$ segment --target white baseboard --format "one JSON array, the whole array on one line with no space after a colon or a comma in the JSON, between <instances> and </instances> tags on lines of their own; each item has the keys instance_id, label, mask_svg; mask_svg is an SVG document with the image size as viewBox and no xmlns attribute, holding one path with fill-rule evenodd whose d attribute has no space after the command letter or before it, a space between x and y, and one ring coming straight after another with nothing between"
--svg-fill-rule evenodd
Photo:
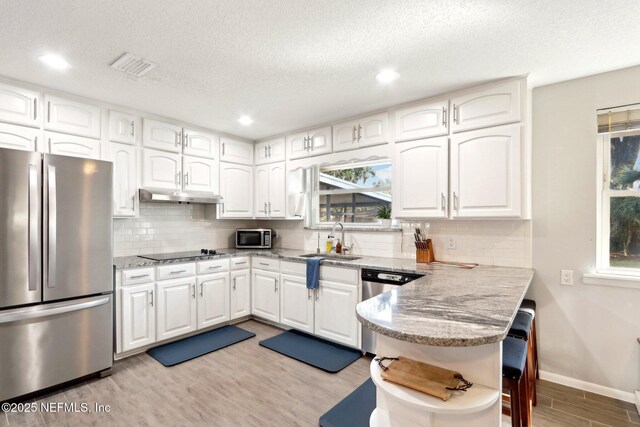
<instances>
[{"instance_id":1,"label":"white baseboard","mask_svg":"<svg viewBox=\"0 0 640 427\"><path fill-rule=\"evenodd\" d=\"M635 404L640 412L640 392L636 390L635 394L632 392L628 392L588 382L541 370L539 370L539 374L540 378L548 381L583 390Z\"/></svg>"}]
</instances>

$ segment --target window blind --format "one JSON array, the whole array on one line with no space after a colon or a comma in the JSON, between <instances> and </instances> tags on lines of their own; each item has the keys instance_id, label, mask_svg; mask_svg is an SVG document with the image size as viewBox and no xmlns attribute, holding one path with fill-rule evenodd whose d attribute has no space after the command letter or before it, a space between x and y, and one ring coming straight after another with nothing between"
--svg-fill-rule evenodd
<instances>
[{"instance_id":1,"label":"window blind","mask_svg":"<svg viewBox=\"0 0 640 427\"><path fill-rule=\"evenodd\" d=\"M598 133L607 133L635 129L640 129L640 103L627 106L607 109L598 110Z\"/></svg>"}]
</instances>

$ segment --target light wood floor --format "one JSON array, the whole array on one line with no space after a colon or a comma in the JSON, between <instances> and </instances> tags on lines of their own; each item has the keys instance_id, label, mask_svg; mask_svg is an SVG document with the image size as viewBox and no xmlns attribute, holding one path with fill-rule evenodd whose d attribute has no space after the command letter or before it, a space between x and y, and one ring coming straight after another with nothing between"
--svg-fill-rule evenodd
<instances>
[{"instance_id":1,"label":"light wood floor","mask_svg":"<svg viewBox=\"0 0 640 427\"><path fill-rule=\"evenodd\" d=\"M363 358L336 374L329 374L259 346L258 341L277 334L279 329L254 321L248 321L239 326L257 333L256 337L171 368L164 367L145 353L116 362L113 375L103 379L95 379L63 389L37 399L36 402L88 403L91 408L96 403L112 405L109 413L0 413L0 426L88 426L176 426L187 425L231 427L242 426L317 426L319 417L368 378L370 358ZM574 427L587 426L639 426L640 418L632 405L581 391L541 381L538 390L538 406L533 413L535 427L560 426ZM510 426L509 420L505 416L505 426Z\"/></svg>"}]
</instances>

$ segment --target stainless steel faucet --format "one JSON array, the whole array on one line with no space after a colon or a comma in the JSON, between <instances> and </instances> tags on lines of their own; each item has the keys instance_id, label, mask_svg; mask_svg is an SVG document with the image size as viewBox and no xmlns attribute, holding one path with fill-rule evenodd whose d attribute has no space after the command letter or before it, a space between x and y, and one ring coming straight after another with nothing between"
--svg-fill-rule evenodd
<instances>
[{"instance_id":1,"label":"stainless steel faucet","mask_svg":"<svg viewBox=\"0 0 640 427\"><path fill-rule=\"evenodd\" d=\"M341 228L341 237L340 241L342 245L342 254L352 249L353 244L347 247L346 244L344 236L345 231L344 228L343 224L340 222L336 222L333 227L329 236L331 238L335 238L335 234L338 224Z\"/></svg>"}]
</instances>

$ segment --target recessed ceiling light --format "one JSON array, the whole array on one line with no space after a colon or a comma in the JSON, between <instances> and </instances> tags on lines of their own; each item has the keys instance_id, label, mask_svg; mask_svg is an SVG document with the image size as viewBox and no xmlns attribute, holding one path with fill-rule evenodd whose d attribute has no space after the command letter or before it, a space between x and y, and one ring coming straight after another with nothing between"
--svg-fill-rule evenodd
<instances>
[{"instance_id":1,"label":"recessed ceiling light","mask_svg":"<svg viewBox=\"0 0 640 427\"><path fill-rule=\"evenodd\" d=\"M253 123L253 119L251 117L244 115L246 116L241 116L238 120L239 123L246 126L250 125Z\"/></svg>"},{"instance_id":2,"label":"recessed ceiling light","mask_svg":"<svg viewBox=\"0 0 640 427\"><path fill-rule=\"evenodd\" d=\"M58 70L62 70L66 69L70 67L70 65L65 59L58 55L52 54L45 54L47 55L39 56L39 60L50 67Z\"/></svg>"},{"instance_id":3,"label":"recessed ceiling light","mask_svg":"<svg viewBox=\"0 0 640 427\"><path fill-rule=\"evenodd\" d=\"M392 70L384 70L380 72L375 76L377 81L384 84L392 82L396 80L399 76L399 75L396 71Z\"/></svg>"}]
</instances>

